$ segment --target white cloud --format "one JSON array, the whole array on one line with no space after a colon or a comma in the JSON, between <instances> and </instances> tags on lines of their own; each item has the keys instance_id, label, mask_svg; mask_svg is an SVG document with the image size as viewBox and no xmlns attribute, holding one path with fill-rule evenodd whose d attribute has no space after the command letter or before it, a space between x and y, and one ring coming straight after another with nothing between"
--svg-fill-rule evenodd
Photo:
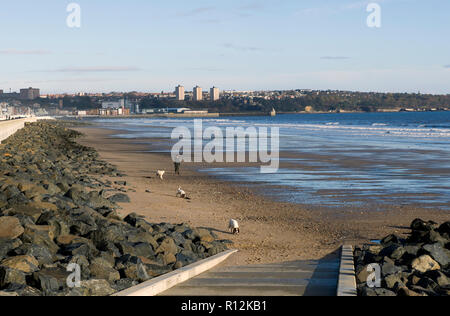
<instances>
[{"instance_id":1,"label":"white cloud","mask_svg":"<svg viewBox=\"0 0 450 316\"><path fill-rule=\"evenodd\" d=\"M0 54L5 55L42 55L51 54L51 52L50 51L42 50L24 50L10 49L6 49L4 50L0 50Z\"/></svg>"},{"instance_id":2,"label":"white cloud","mask_svg":"<svg viewBox=\"0 0 450 316\"><path fill-rule=\"evenodd\" d=\"M71 67L54 70L54 72L76 72L81 73L81 72L85 73L92 72L133 72L142 70L136 67L128 66L106 66L104 67Z\"/></svg>"}]
</instances>

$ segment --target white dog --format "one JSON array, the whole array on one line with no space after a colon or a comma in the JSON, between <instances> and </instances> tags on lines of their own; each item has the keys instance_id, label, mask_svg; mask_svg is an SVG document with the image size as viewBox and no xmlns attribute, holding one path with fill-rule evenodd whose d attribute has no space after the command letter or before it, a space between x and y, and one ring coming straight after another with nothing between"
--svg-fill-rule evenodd
<instances>
[{"instance_id":1,"label":"white dog","mask_svg":"<svg viewBox=\"0 0 450 316\"><path fill-rule=\"evenodd\" d=\"M229 228L231 232L231 233L236 235L240 233L240 229L239 225L237 221L233 219L231 219L229 223Z\"/></svg>"},{"instance_id":2,"label":"white dog","mask_svg":"<svg viewBox=\"0 0 450 316\"><path fill-rule=\"evenodd\" d=\"M158 170L156 174L161 180L164 180L163 177L165 173L165 171L159 170Z\"/></svg>"},{"instance_id":3,"label":"white dog","mask_svg":"<svg viewBox=\"0 0 450 316\"><path fill-rule=\"evenodd\" d=\"M177 193L176 192L176 197L185 198L186 198L186 192L179 187Z\"/></svg>"}]
</instances>

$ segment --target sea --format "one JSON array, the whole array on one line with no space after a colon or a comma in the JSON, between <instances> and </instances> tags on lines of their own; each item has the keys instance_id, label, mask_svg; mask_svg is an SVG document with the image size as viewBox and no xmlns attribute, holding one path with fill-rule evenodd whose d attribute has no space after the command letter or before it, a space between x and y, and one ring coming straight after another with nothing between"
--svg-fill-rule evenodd
<instances>
[{"instance_id":1,"label":"sea","mask_svg":"<svg viewBox=\"0 0 450 316\"><path fill-rule=\"evenodd\" d=\"M377 205L417 206L437 209L450 210L450 112L401 112L397 113L282 114L275 117L265 116L240 116L200 119L204 130L213 126L224 131L228 128L266 128L269 132L275 128L279 129L280 168L274 173L261 173L260 164L200 164L199 171L239 185L251 186L263 194L280 201L331 207ZM155 118L109 119L95 119L100 125L118 131L115 136L131 140L149 138L149 151L169 152L178 140L170 139L175 128L185 127L193 132L195 118ZM155 138L166 140L159 148L152 146ZM223 150L239 151L237 147ZM203 139L205 145L211 139ZM242 143L249 139L240 139Z\"/></svg>"}]
</instances>

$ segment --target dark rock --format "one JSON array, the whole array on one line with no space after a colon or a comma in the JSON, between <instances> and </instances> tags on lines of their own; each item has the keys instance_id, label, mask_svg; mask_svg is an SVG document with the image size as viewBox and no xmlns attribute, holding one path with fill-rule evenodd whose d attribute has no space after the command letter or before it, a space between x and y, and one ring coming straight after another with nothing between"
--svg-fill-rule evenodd
<instances>
[{"instance_id":1,"label":"dark rock","mask_svg":"<svg viewBox=\"0 0 450 316\"><path fill-rule=\"evenodd\" d=\"M153 249L154 250L155 250L159 247L158 243L150 233L140 231L136 231L134 232L130 232L127 236L127 240L132 243L147 243L151 245Z\"/></svg>"},{"instance_id":2,"label":"dark rock","mask_svg":"<svg viewBox=\"0 0 450 316\"><path fill-rule=\"evenodd\" d=\"M408 279L410 275L410 273L400 272L402 273L397 273L389 275L384 279L385 284L388 289L394 289L397 287L403 287L408 283Z\"/></svg>"},{"instance_id":3,"label":"dark rock","mask_svg":"<svg viewBox=\"0 0 450 316\"><path fill-rule=\"evenodd\" d=\"M131 279L130 279L124 278L126 279L121 279L115 282L115 284L111 286L115 291L120 292L124 290L128 289L135 286L139 284L138 282Z\"/></svg>"},{"instance_id":4,"label":"dark rock","mask_svg":"<svg viewBox=\"0 0 450 316\"><path fill-rule=\"evenodd\" d=\"M177 263L182 265L180 266L183 267L191 264L197 261L198 259L198 257L194 252L186 250L184 250L182 251L176 255Z\"/></svg>"},{"instance_id":5,"label":"dark rock","mask_svg":"<svg viewBox=\"0 0 450 316\"><path fill-rule=\"evenodd\" d=\"M401 297L413 297L424 296L420 294L411 290L405 286L397 289L397 295Z\"/></svg>"},{"instance_id":6,"label":"dark rock","mask_svg":"<svg viewBox=\"0 0 450 316\"><path fill-rule=\"evenodd\" d=\"M12 216L20 214L20 215L24 215L28 216L32 218L34 222L36 222L45 210L40 207L38 206L40 205L36 205L36 201L31 203L14 205L8 212Z\"/></svg>"},{"instance_id":7,"label":"dark rock","mask_svg":"<svg viewBox=\"0 0 450 316\"><path fill-rule=\"evenodd\" d=\"M128 195L121 193L117 194L116 194L108 198L108 200L114 203L130 203L131 201Z\"/></svg>"},{"instance_id":8,"label":"dark rock","mask_svg":"<svg viewBox=\"0 0 450 316\"><path fill-rule=\"evenodd\" d=\"M67 218L66 219L61 216L56 215L56 217L54 212L44 212L41 216L36 223L38 225L46 225L52 227L52 231L54 232L55 237L57 237L61 235L69 235L70 233L70 229L69 222Z\"/></svg>"},{"instance_id":9,"label":"dark rock","mask_svg":"<svg viewBox=\"0 0 450 316\"><path fill-rule=\"evenodd\" d=\"M0 288L5 288L11 284L15 284L26 285L26 275L24 272L17 270L4 267L0 267Z\"/></svg>"},{"instance_id":10,"label":"dark rock","mask_svg":"<svg viewBox=\"0 0 450 316\"><path fill-rule=\"evenodd\" d=\"M368 297L379 296L383 297L386 296L397 296L395 293L389 290L382 288L372 288L365 287L362 291L362 296L370 296Z\"/></svg>"},{"instance_id":11,"label":"dark rock","mask_svg":"<svg viewBox=\"0 0 450 316\"><path fill-rule=\"evenodd\" d=\"M134 256L126 255L117 260L116 267L120 272L122 278L127 278L132 279L136 281L143 282L147 281L150 278L148 274L145 266L140 258Z\"/></svg>"},{"instance_id":12,"label":"dark rock","mask_svg":"<svg viewBox=\"0 0 450 316\"><path fill-rule=\"evenodd\" d=\"M170 236L174 241L177 246L182 246L186 241L186 240L180 232L175 231L171 233L170 232Z\"/></svg>"},{"instance_id":13,"label":"dark rock","mask_svg":"<svg viewBox=\"0 0 450 316\"><path fill-rule=\"evenodd\" d=\"M210 256L214 256L218 254L228 250L227 246L219 242L214 242L212 245L212 247L208 249L208 255Z\"/></svg>"},{"instance_id":14,"label":"dark rock","mask_svg":"<svg viewBox=\"0 0 450 316\"><path fill-rule=\"evenodd\" d=\"M410 228L414 231L423 231L428 232L437 228L437 224L436 223L431 221L427 222L424 221L420 219L415 219L411 224Z\"/></svg>"},{"instance_id":15,"label":"dark rock","mask_svg":"<svg viewBox=\"0 0 450 316\"><path fill-rule=\"evenodd\" d=\"M120 280L120 276L119 272L114 269L113 270L113 265L112 265L107 261L101 258L97 258L95 259L94 259L89 267L92 276L96 279L102 279L106 280L111 284L115 284L113 283L119 280Z\"/></svg>"},{"instance_id":16,"label":"dark rock","mask_svg":"<svg viewBox=\"0 0 450 316\"><path fill-rule=\"evenodd\" d=\"M380 242L383 247L385 247L389 246L393 244L399 244L401 239L396 235L392 234L382 239Z\"/></svg>"},{"instance_id":17,"label":"dark rock","mask_svg":"<svg viewBox=\"0 0 450 316\"><path fill-rule=\"evenodd\" d=\"M386 256L392 259L397 260L401 258L406 252L406 250L402 246L394 244L391 244L391 245L385 248L380 251L379 255L384 257Z\"/></svg>"},{"instance_id":18,"label":"dark rock","mask_svg":"<svg viewBox=\"0 0 450 316\"><path fill-rule=\"evenodd\" d=\"M21 238L24 243L30 243L48 249L51 254L56 254L59 249L59 247L53 242L54 234L50 226L44 226L30 225L25 228L25 232Z\"/></svg>"},{"instance_id":19,"label":"dark rock","mask_svg":"<svg viewBox=\"0 0 450 316\"><path fill-rule=\"evenodd\" d=\"M60 252L64 255L75 256L79 255L84 256L89 259L92 258L96 257L98 253L98 250L90 245L86 243L76 243L68 245L62 247Z\"/></svg>"},{"instance_id":20,"label":"dark rock","mask_svg":"<svg viewBox=\"0 0 450 316\"><path fill-rule=\"evenodd\" d=\"M440 226L438 230L440 234L446 238L450 243L450 221L448 221Z\"/></svg>"},{"instance_id":21,"label":"dark rock","mask_svg":"<svg viewBox=\"0 0 450 316\"><path fill-rule=\"evenodd\" d=\"M172 268L168 266L164 265L156 264L145 264L146 270L150 278L154 278L168 273L172 271Z\"/></svg>"},{"instance_id":22,"label":"dark rock","mask_svg":"<svg viewBox=\"0 0 450 316\"><path fill-rule=\"evenodd\" d=\"M440 271L430 271L426 273L425 276L430 279L434 282L440 287L445 287L450 285L450 278L448 278L445 274ZM419 281L417 284L423 287L428 288L422 284Z\"/></svg>"},{"instance_id":23,"label":"dark rock","mask_svg":"<svg viewBox=\"0 0 450 316\"><path fill-rule=\"evenodd\" d=\"M88 295L91 296L109 296L115 293L116 292L106 280L89 280L87 281L82 281L81 284L81 288L87 290Z\"/></svg>"},{"instance_id":24,"label":"dark rock","mask_svg":"<svg viewBox=\"0 0 450 316\"><path fill-rule=\"evenodd\" d=\"M22 284L10 284L7 288L3 290L6 293L10 293L13 295L24 297L33 297L42 296L42 292L35 288Z\"/></svg>"},{"instance_id":25,"label":"dark rock","mask_svg":"<svg viewBox=\"0 0 450 316\"><path fill-rule=\"evenodd\" d=\"M70 212L69 217L70 215L69 222L70 230L72 234L77 235L84 236L92 232L97 231L98 227L93 217L93 213L88 211L85 209L78 209Z\"/></svg>"},{"instance_id":26,"label":"dark rock","mask_svg":"<svg viewBox=\"0 0 450 316\"><path fill-rule=\"evenodd\" d=\"M449 265L450 263L450 251L444 248L442 244L438 243L434 243L436 244L422 246L424 247L422 248L427 251L435 261L437 261L441 267L445 267Z\"/></svg>"},{"instance_id":27,"label":"dark rock","mask_svg":"<svg viewBox=\"0 0 450 316\"><path fill-rule=\"evenodd\" d=\"M88 195L86 203L87 206L93 209L114 209L115 207L114 203L113 203L108 199L103 198L98 192L93 191L88 194Z\"/></svg>"},{"instance_id":28,"label":"dark rock","mask_svg":"<svg viewBox=\"0 0 450 316\"><path fill-rule=\"evenodd\" d=\"M52 295L51 293L60 291L67 286L67 279L70 273L60 268L52 268L48 269L43 269L37 272L33 273L33 285L40 290L45 293Z\"/></svg>"},{"instance_id":29,"label":"dark rock","mask_svg":"<svg viewBox=\"0 0 450 316\"><path fill-rule=\"evenodd\" d=\"M400 267L395 265L395 264L396 263L391 260L387 260L387 258L385 258L385 261L383 265L382 266L382 273L384 277L389 276L387 275L395 274L399 272L401 272L404 270Z\"/></svg>"},{"instance_id":30,"label":"dark rock","mask_svg":"<svg viewBox=\"0 0 450 316\"><path fill-rule=\"evenodd\" d=\"M139 257L144 257L148 258L150 257L154 257L155 253L152 248L150 244L146 243L135 243L125 242L121 242L116 245L122 254L123 255L129 255Z\"/></svg>"},{"instance_id":31,"label":"dark rock","mask_svg":"<svg viewBox=\"0 0 450 316\"><path fill-rule=\"evenodd\" d=\"M417 286L419 286L425 289L435 292L438 290L438 284L435 282L430 278L426 277L422 277L418 283L417 282Z\"/></svg>"},{"instance_id":32,"label":"dark rock","mask_svg":"<svg viewBox=\"0 0 450 316\"><path fill-rule=\"evenodd\" d=\"M43 247L38 245L32 244L26 243L28 244L24 244L18 248L14 251L16 255L27 255L35 257L39 264L41 266L45 264L50 264L55 262L56 258L55 254L50 252L50 251L47 247Z\"/></svg>"},{"instance_id":33,"label":"dark rock","mask_svg":"<svg viewBox=\"0 0 450 316\"><path fill-rule=\"evenodd\" d=\"M16 249L22 245L22 241L18 239L12 240L10 240L0 239L0 261L6 258L7 258L8 253L9 253Z\"/></svg>"}]
</instances>

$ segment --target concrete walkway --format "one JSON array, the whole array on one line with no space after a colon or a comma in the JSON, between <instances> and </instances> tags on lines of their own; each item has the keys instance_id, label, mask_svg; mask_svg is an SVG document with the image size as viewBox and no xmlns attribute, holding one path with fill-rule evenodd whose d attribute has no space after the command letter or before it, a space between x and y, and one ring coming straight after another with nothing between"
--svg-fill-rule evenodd
<instances>
[{"instance_id":1,"label":"concrete walkway","mask_svg":"<svg viewBox=\"0 0 450 316\"><path fill-rule=\"evenodd\" d=\"M275 264L228 267L220 266L213 269L173 288L161 294L163 296L336 296L339 271L339 258L333 258L317 261L298 261Z\"/></svg>"},{"instance_id":2,"label":"concrete walkway","mask_svg":"<svg viewBox=\"0 0 450 316\"><path fill-rule=\"evenodd\" d=\"M31 117L27 118L14 120L0 121L0 143L12 135L18 130L23 128L26 122L27 123L36 122L37 120L52 119L51 117Z\"/></svg>"}]
</instances>

